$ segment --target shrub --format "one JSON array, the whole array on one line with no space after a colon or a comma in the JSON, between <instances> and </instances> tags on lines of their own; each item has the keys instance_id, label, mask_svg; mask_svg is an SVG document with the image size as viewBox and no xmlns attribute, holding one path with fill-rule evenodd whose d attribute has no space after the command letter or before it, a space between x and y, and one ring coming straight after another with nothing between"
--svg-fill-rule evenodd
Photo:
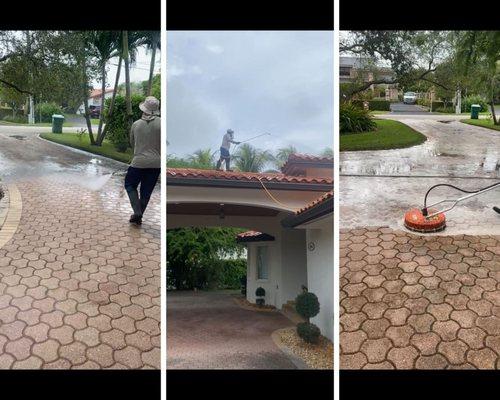
<instances>
[{"instance_id":1,"label":"shrub","mask_svg":"<svg viewBox=\"0 0 500 400\"><path fill-rule=\"evenodd\" d=\"M341 103L340 108L340 133L343 134L348 133L359 132L372 131L376 129L376 124L373 120L369 113L369 111L359 107L351 103L347 102L348 103Z\"/></svg>"},{"instance_id":2,"label":"shrub","mask_svg":"<svg viewBox=\"0 0 500 400\"><path fill-rule=\"evenodd\" d=\"M52 115L57 114L61 114L61 107L54 103L40 103L35 106L35 121L39 122L41 116L41 122L52 122Z\"/></svg>"},{"instance_id":3,"label":"shrub","mask_svg":"<svg viewBox=\"0 0 500 400\"><path fill-rule=\"evenodd\" d=\"M432 111L434 111L440 113L453 113L455 112L455 108L453 106L449 106L447 107L440 107Z\"/></svg>"},{"instance_id":4,"label":"shrub","mask_svg":"<svg viewBox=\"0 0 500 400\"><path fill-rule=\"evenodd\" d=\"M370 100L369 103L369 110L374 111L390 111L390 102L387 100L382 100L378 99L376 100Z\"/></svg>"},{"instance_id":5,"label":"shrub","mask_svg":"<svg viewBox=\"0 0 500 400\"><path fill-rule=\"evenodd\" d=\"M297 332L298 336L308 343L312 343L314 344L318 342L321 333L319 328L315 325L311 323L307 322L302 322L304 323L299 323L297 326Z\"/></svg>"},{"instance_id":6,"label":"shrub","mask_svg":"<svg viewBox=\"0 0 500 400\"><path fill-rule=\"evenodd\" d=\"M107 133L106 137L114 144L118 151L125 151L129 145L129 132L126 111L126 106L125 97L116 95L113 114L108 120L107 116L109 109L110 99L107 99L105 105L105 112L104 116L107 127ZM139 108L139 104L143 101L145 97L141 95L135 94L131 96L132 116L134 121L140 119L142 112Z\"/></svg>"},{"instance_id":7,"label":"shrub","mask_svg":"<svg viewBox=\"0 0 500 400\"><path fill-rule=\"evenodd\" d=\"M365 101L364 100L354 99L356 100L351 100L351 103L356 106L360 108L360 109L364 109L365 108L364 105Z\"/></svg>"},{"instance_id":8,"label":"shrub","mask_svg":"<svg viewBox=\"0 0 500 400\"><path fill-rule=\"evenodd\" d=\"M484 112L488 110L488 104L486 100L482 96L476 95L472 95L470 96L466 96L462 101L462 112L470 112L471 110L471 105L473 104L477 104L481 106L480 112Z\"/></svg>"},{"instance_id":9,"label":"shrub","mask_svg":"<svg viewBox=\"0 0 500 400\"><path fill-rule=\"evenodd\" d=\"M27 116L20 115L15 117L11 115L6 115L3 119L3 121L15 123L24 123L22 124L28 123L28 119Z\"/></svg>"},{"instance_id":10,"label":"shrub","mask_svg":"<svg viewBox=\"0 0 500 400\"><path fill-rule=\"evenodd\" d=\"M320 310L320 305L317 296L313 293L309 292L305 292L298 295L296 299L296 309L297 313L308 320L318 314Z\"/></svg>"},{"instance_id":11,"label":"shrub","mask_svg":"<svg viewBox=\"0 0 500 400\"><path fill-rule=\"evenodd\" d=\"M445 106L444 102L442 101L433 101L432 104L432 111L434 111L440 108L444 108Z\"/></svg>"}]
</instances>

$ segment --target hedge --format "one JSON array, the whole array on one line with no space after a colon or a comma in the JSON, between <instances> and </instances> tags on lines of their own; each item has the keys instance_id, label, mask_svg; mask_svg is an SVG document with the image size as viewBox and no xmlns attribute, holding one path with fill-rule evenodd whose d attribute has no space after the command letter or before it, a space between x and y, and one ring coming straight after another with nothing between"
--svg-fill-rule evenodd
<instances>
[{"instance_id":1,"label":"hedge","mask_svg":"<svg viewBox=\"0 0 500 400\"><path fill-rule=\"evenodd\" d=\"M369 110L374 111L390 111L390 101L386 100L370 100L369 103Z\"/></svg>"}]
</instances>

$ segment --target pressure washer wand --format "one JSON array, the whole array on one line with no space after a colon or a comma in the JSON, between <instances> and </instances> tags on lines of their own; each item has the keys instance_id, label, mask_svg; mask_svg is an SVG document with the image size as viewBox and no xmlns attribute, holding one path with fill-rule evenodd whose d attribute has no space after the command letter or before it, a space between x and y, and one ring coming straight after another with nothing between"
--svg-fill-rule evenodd
<instances>
[{"instance_id":1,"label":"pressure washer wand","mask_svg":"<svg viewBox=\"0 0 500 400\"><path fill-rule=\"evenodd\" d=\"M484 188L473 191L462 189L453 185L449 184L438 184L431 187L427 192L424 199L424 207L422 210L422 214L427 220L437 215L451 210L460 202L481 194L485 193L496 188L500 186L500 181ZM440 186L444 186L453 188L467 194L468 195L455 199L446 199L427 206L427 198L430 192L435 188ZM438 211L433 212L431 215L428 215L428 209L435 206L444 203L451 203L451 206L445 209Z\"/></svg>"},{"instance_id":2,"label":"pressure washer wand","mask_svg":"<svg viewBox=\"0 0 500 400\"><path fill-rule=\"evenodd\" d=\"M239 144L247 142L266 135L272 135L269 133L264 133L259 135L258 135L254 137L247 139L243 141L239 142Z\"/></svg>"}]
</instances>

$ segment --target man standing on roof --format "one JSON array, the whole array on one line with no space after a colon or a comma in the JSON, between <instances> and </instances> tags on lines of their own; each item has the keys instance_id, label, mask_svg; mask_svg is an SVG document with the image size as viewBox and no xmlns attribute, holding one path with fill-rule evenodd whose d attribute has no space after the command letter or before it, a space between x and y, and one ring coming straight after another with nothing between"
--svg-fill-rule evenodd
<instances>
[{"instance_id":1,"label":"man standing on roof","mask_svg":"<svg viewBox=\"0 0 500 400\"><path fill-rule=\"evenodd\" d=\"M223 137L222 143L220 149L220 158L217 163L217 170L221 170L221 165L223 160L225 160L226 167L226 171L231 171L230 166L230 154L229 152L231 143L236 144L236 145L241 143L234 140L234 133L232 129L228 129L226 134Z\"/></svg>"}]
</instances>

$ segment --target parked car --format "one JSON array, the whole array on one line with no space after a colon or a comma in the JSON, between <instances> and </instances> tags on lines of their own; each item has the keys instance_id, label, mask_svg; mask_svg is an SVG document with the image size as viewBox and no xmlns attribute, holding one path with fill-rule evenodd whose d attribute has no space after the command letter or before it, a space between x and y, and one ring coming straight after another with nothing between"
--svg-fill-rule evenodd
<instances>
[{"instance_id":1,"label":"parked car","mask_svg":"<svg viewBox=\"0 0 500 400\"><path fill-rule=\"evenodd\" d=\"M406 92L405 94L404 92L403 100L404 104L415 104L417 100L417 96L415 92Z\"/></svg>"}]
</instances>

